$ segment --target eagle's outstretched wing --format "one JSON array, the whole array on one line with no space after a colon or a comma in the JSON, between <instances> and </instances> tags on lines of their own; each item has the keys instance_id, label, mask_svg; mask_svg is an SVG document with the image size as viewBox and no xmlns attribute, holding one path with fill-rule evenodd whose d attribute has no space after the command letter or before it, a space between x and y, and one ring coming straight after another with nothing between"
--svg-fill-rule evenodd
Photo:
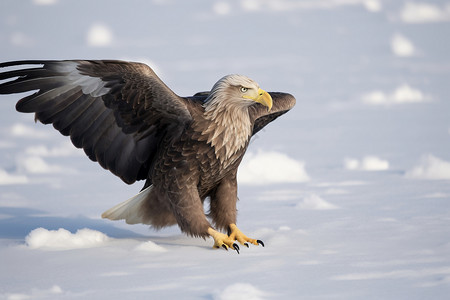
<instances>
[{"instance_id":1,"label":"eagle's outstretched wing","mask_svg":"<svg viewBox=\"0 0 450 300\"><path fill-rule=\"evenodd\" d=\"M0 94L8 94L32 91L36 92L20 100L15 107L19 112L35 112L35 119L45 124L51 124L64 135L70 135L73 144L79 148L83 148L88 157L121 178L125 182L130 184L137 180L146 179L151 162L156 152L159 141L165 135L177 135L192 119L187 106L197 102L178 96L161 81L151 68L144 64L119 61L101 61L70 60L66 61L19 61L0 64L0 68L10 67L12 70L0 72L0 80L7 81L0 84Z\"/></svg>"}]
</instances>

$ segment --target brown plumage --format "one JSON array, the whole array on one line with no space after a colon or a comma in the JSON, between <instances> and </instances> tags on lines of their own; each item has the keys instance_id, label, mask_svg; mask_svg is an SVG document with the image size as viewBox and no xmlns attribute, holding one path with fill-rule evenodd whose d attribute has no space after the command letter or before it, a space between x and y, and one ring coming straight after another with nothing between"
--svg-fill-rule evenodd
<instances>
[{"instance_id":1,"label":"brown plumage","mask_svg":"<svg viewBox=\"0 0 450 300\"><path fill-rule=\"evenodd\" d=\"M242 75L228 75L218 81L209 92L199 93L191 97L179 97L160 80L150 67L144 64L118 61L96 61L73 60L69 61L19 61L0 64L0 68L11 67L0 74L0 94L10 94L38 90L17 102L16 109L20 112L35 112L35 119L45 124L51 124L64 135L69 135L75 147L83 148L88 157L121 178L125 183L130 184L138 180L146 180L143 190L137 195L105 212L102 216L113 220L124 219L129 223L148 223L156 228L178 224L182 231L192 236L201 237L213 236L216 247L231 247L238 249L234 241L256 243L261 242L246 237L236 228L237 169L253 135L269 123L292 108L295 103L295 97L284 93L266 93L252 80ZM203 210L203 201L210 197L210 217L215 227L221 230L229 230L229 237L213 230Z\"/></svg>"}]
</instances>

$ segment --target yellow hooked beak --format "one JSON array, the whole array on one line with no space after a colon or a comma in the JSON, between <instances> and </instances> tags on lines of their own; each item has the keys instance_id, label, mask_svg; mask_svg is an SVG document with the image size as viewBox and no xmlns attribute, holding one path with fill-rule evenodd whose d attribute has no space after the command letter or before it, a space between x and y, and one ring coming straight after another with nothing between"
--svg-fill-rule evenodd
<instances>
[{"instance_id":1,"label":"yellow hooked beak","mask_svg":"<svg viewBox=\"0 0 450 300\"><path fill-rule=\"evenodd\" d=\"M258 94L257 96L254 100L259 103L267 107L268 107L268 111L270 111L272 107L273 103L272 98L269 93L261 89L258 90Z\"/></svg>"}]
</instances>

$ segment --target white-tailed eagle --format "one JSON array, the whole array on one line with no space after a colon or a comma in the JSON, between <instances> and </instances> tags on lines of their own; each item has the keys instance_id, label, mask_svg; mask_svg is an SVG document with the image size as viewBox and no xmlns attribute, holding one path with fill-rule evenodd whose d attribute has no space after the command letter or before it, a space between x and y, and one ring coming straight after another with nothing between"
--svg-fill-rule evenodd
<instances>
[{"instance_id":1,"label":"white-tailed eagle","mask_svg":"<svg viewBox=\"0 0 450 300\"><path fill-rule=\"evenodd\" d=\"M35 119L45 124L51 124L63 135L69 136L76 147L83 148L87 156L122 179L127 185L139 180L146 180L144 187L139 194L103 213L102 217L114 220L125 219L129 224L141 223L151 225L156 228L177 224L184 233L196 237L214 237L214 247L231 248L240 251L236 241L248 247L248 243L264 245L261 241L246 237L236 226L237 170L252 136L269 123L292 108L296 100L291 94L268 92L261 89L256 82L242 75L229 75L220 79L209 92L198 93L190 97L180 97L167 87L148 65L139 63L105 60L69 60L65 61L20 61L1 63L0 68L6 68L0 75L0 94L8 94L37 91L17 102L16 109L20 112L35 112ZM210 213L206 215L203 208L205 198L210 198ZM228 234L219 232L228 229Z\"/></svg>"}]
</instances>

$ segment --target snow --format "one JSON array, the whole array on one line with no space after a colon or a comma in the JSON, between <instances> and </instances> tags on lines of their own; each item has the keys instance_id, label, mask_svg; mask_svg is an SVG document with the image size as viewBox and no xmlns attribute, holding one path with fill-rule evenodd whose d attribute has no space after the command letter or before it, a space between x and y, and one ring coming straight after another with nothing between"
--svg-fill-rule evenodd
<instances>
[{"instance_id":1,"label":"snow","mask_svg":"<svg viewBox=\"0 0 450 300\"><path fill-rule=\"evenodd\" d=\"M88 31L87 36L87 42L89 46L98 47L104 47L109 46L112 44L113 40L113 34L110 28L107 26L103 24L98 23L91 26Z\"/></svg>"},{"instance_id":2,"label":"snow","mask_svg":"<svg viewBox=\"0 0 450 300\"><path fill-rule=\"evenodd\" d=\"M21 32L16 32L12 33L9 39L11 44L17 46L25 47L29 47L33 46L35 42L32 37L30 37Z\"/></svg>"},{"instance_id":3,"label":"snow","mask_svg":"<svg viewBox=\"0 0 450 300\"><path fill-rule=\"evenodd\" d=\"M0 185L19 184L23 184L28 182L28 180L26 176L24 175L16 175L10 174L6 171L2 169L0 169Z\"/></svg>"},{"instance_id":4,"label":"snow","mask_svg":"<svg viewBox=\"0 0 450 300\"><path fill-rule=\"evenodd\" d=\"M19 95L0 96L0 299L380 299L447 299L450 292L450 86L449 1L327 0L165 1L91 2L42 0L0 2L0 41L2 45L2 61L26 59L122 59L146 62L155 68L158 74L177 94L188 95L209 89L216 80L227 74L240 73L255 79L264 90L289 92L296 96L297 106L259 132L252 142L239 170L238 226L247 236L263 240L266 246L242 246L240 252L212 249L213 240L187 237L175 226L157 232L145 225L133 225L101 219L101 212L139 193L143 182L128 186L93 162L50 126L35 124L32 115L17 113L14 107Z\"/></svg>"},{"instance_id":5,"label":"snow","mask_svg":"<svg viewBox=\"0 0 450 300\"><path fill-rule=\"evenodd\" d=\"M429 97L423 94L423 92L406 84L403 84L390 93L386 93L382 91L373 91L363 95L362 97L363 103L370 105L382 105L386 106L391 105L407 104L424 102L429 100Z\"/></svg>"},{"instance_id":6,"label":"snow","mask_svg":"<svg viewBox=\"0 0 450 300\"><path fill-rule=\"evenodd\" d=\"M57 230L49 230L42 228L37 228L30 232L25 238L26 245L31 249L61 250L65 250L96 247L102 245L110 239L104 234L98 231L92 230L87 228L78 230L73 234L67 230L61 228Z\"/></svg>"},{"instance_id":7,"label":"snow","mask_svg":"<svg viewBox=\"0 0 450 300\"><path fill-rule=\"evenodd\" d=\"M58 3L58 0L32 0L32 3L36 5L54 5Z\"/></svg>"},{"instance_id":8,"label":"snow","mask_svg":"<svg viewBox=\"0 0 450 300\"><path fill-rule=\"evenodd\" d=\"M35 126L32 126L26 125L22 123L14 123L7 131L8 133L14 137L32 138L35 139L45 139L49 138L49 133L35 128Z\"/></svg>"},{"instance_id":9,"label":"snow","mask_svg":"<svg viewBox=\"0 0 450 300\"><path fill-rule=\"evenodd\" d=\"M378 0L367 0L363 2L363 4L368 11L375 12L380 12L382 9L382 5L380 1Z\"/></svg>"},{"instance_id":10,"label":"snow","mask_svg":"<svg viewBox=\"0 0 450 300\"><path fill-rule=\"evenodd\" d=\"M24 152L28 155L32 156L45 157L65 157L77 155L83 155L82 151L76 149L68 140L58 145L50 148L46 145L43 144L39 145L34 145L26 148Z\"/></svg>"},{"instance_id":11,"label":"snow","mask_svg":"<svg viewBox=\"0 0 450 300\"><path fill-rule=\"evenodd\" d=\"M160 246L156 244L151 241L147 241L135 247L135 250L139 251L150 252L166 252L167 250L163 247Z\"/></svg>"},{"instance_id":12,"label":"snow","mask_svg":"<svg viewBox=\"0 0 450 300\"><path fill-rule=\"evenodd\" d=\"M414 55L416 51L415 47L411 41L408 38L398 33L391 38L391 48L394 54L400 57L409 57Z\"/></svg>"},{"instance_id":13,"label":"snow","mask_svg":"<svg viewBox=\"0 0 450 300\"><path fill-rule=\"evenodd\" d=\"M44 299L53 298L53 297L57 298L56 294L57 295L63 294L63 290L59 286L55 285L47 289L37 289L35 288L30 291L32 292L24 293L15 293L7 294L5 295L5 299L10 300L15 300L36 299Z\"/></svg>"},{"instance_id":14,"label":"snow","mask_svg":"<svg viewBox=\"0 0 450 300\"><path fill-rule=\"evenodd\" d=\"M421 179L436 180L450 180L450 161L445 161L430 154L422 157L418 165L417 165L407 172L406 175L409 178Z\"/></svg>"},{"instance_id":15,"label":"snow","mask_svg":"<svg viewBox=\"0 0 450 300\"><path fill-rule=\"evenodd\" d=\"M337 0L325 0L305 1L283 0L246 0L244 1L240 1L240 5L244 10L252 12L264 9L271 11L305 10L327 9L331 9L336 8L342 6L356 6L356 5L364 7L367 11L372 12L379 12L382 7L381 1L377 0Z\"/></svg>"},{"instance_id":16,"label":"snow","mask_svg":"<svg viewBox=\"0 0 450 300\"><path fill-rule=\"evenodd\" d=\"M41 157L37 156L25 156L27 157L22 157L18 159L17 165L19 169L23 172L28 173L40 174L49 173L58 173L67 172L67 169L63 169L62 167L55 165L50 165L46 162Z\"/></svg>"},{"instance_id":17,"label":"snow","mask_svg":"<svg viewBox=\"0 0 450 300\"><path fill-rule=\"evenodd\" d=\"M345 169L350 170L374 171L376 171L389 170L389 162L380 158L376 156L372 156L368 155L370 156L366 156L361 160L360 160L353 158L345 158L344 163Z\"/></svg>"},{"instance_id":18,"label":"snow","mask_svg":"<svg viewBox=\"0 0 450 300\"><path fill-rule=\"evenodd\" d=\"M429 3L421 2L412 2L407 1L404 6L400 13L401 21L408 23L420 23L439 22L450 21L450 8L449 4L438 5Z\"/></svg>"},{"instance_id":19,"label":"snow","mask_svg":"<svg viewBox=\"0 0 450 300\"><path fill-rule=\"evenodd\" d=\"M337 209L338 207L324 200L319 196L315 194L311 194L311 195L306 196L303 200L296 205L297 210L298 209L315 210L322 210Z\"/></svg>"},{"instance_id":20,"label":"snow","mask_svg":"<svg viewBox=\"0 0 450 300\"><path fill-rule=\"evenodd\" d=\"M212 299L217 300L258 300L266 298L265 295L266 293L257 288L250 284L246 283L235 283L228 286L222 291L218 292L216 296Z\"/></svg>"},{"instance_id":21,"label":"snow","mask_svg":"<svg viewBox=\"0 0 450 300\"><path fill-rule=\"evenodd\" d=\"M221 15L226 15L230 13L231 9L230 5L226 2L216 2L213 7L213 10L216 14Z\"/></svg>"},{"instance_id":22,"label":"snow","mask_svg":"<svg viewBox=\"0 0 450 300\"><path fill-rule=\"evenodd\" d=\"M255 185L262 185L287 182L305 182L309 180L309 176L306 172L304 162L295 160L283 153L273 151L265 152L260 150L256 153L247 153L242 162L238 174L239 182L242 184Z\"/></svg>"}]
</instances>

